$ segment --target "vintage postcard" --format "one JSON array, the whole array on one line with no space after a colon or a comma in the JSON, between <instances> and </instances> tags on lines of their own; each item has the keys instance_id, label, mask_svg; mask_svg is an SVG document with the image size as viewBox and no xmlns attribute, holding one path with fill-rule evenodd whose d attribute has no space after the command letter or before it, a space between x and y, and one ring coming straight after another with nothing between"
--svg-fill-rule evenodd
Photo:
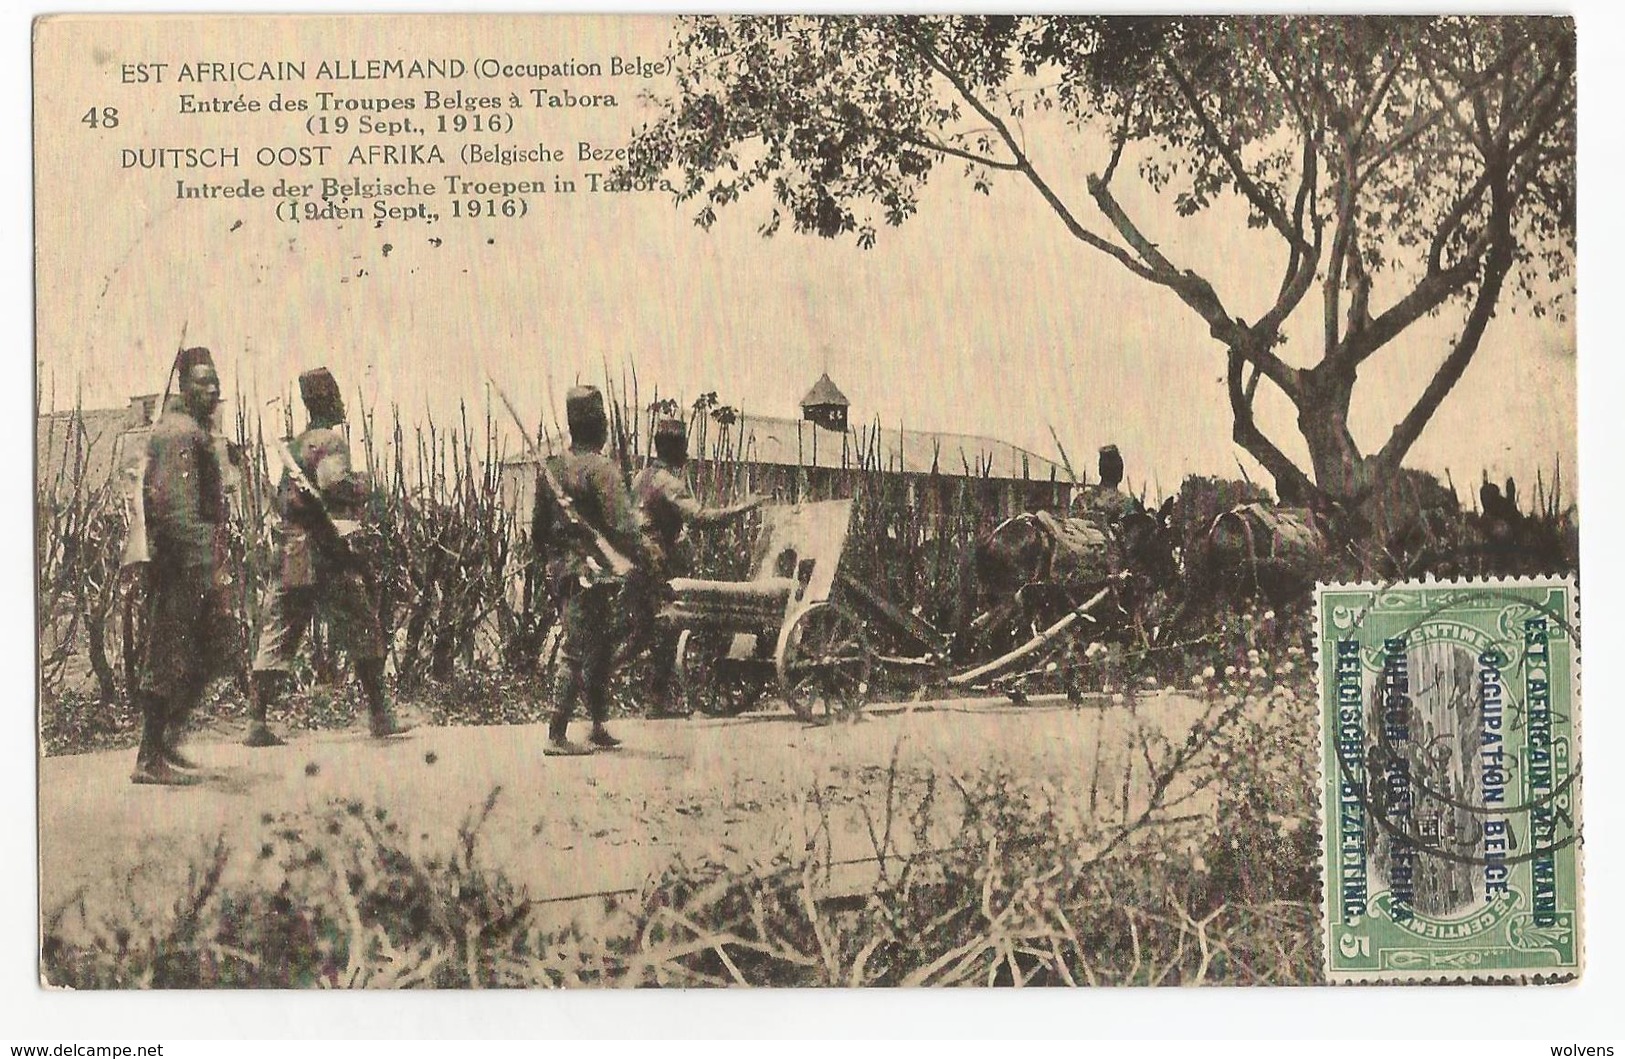
<instances>
[{"instance_id":1,"label":"vintage postcard","mask_svg":"<svg viewBox=\"0 0 1625 1059\"><path fill-rule=\"evenodd\" d=\"M33 43L40 980L48 989L1287 984L1569 981L1583 972L1575 295L1576 27L1564 17L1182 16L77 15L38 18Z\"/></svg>"}]
</instances>

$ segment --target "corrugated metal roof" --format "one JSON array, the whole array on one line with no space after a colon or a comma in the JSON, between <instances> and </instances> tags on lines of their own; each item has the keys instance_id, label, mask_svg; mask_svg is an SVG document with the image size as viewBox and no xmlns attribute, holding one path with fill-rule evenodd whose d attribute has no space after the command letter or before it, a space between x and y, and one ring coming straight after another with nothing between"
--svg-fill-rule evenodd
<instances>
[{"instance_id":1,"label":"corrugated metal roof","mask_svg":"<svg viewBox=\"0 0 1625 1059\"><path fill-rule=\"evenodd\" d=\"M1004 441L975 435L856 426L843 435L804 421L760 416L744 416L729 430L739 457L751 462L824 467L867 467L895 473L937 473L948 476L982 477L1023 480L1068 480L1064 470L1054 462ZM710 450L718 439L719 427L709 423L706 438L693 440L692 451L697 458L712 455L699 447L702 439Z\"/></svg>"},{"instance_id":2,"label":"corrugated metal roof","mask_svg":"<svg viewBox=\"0 0 1625 1059\"><path fill-rule=\"evenodd\" d=\"M1060 464L1007 442L970 434L856 427L843 434L798 419L744 415L728 428L707 419L700 430L691 428L690 451L694 459L733 458L758 464L828 468L873 468L892 473L929 474L934 470L942 476L1065 482L1071 481ZM531 460L519 457L504 461L508 465L528 465Z\"/></svg>"}]
</instances>

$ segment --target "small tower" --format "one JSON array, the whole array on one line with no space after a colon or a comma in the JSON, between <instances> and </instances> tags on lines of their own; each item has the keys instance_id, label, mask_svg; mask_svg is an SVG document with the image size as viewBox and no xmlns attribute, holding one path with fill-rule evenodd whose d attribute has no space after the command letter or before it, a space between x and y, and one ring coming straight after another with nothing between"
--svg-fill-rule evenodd
<instances>
[{"instance_id":1,"label":"small tower","mask_svg":"<svg viewBox=\"0 0 1625 1059\"><path fill-rule=\"evenodd\" d=\"M849 401L827 374L823 373L801 402L803 419L828 430L844 434L847 430Z\"/></svg>"}]
</instances>

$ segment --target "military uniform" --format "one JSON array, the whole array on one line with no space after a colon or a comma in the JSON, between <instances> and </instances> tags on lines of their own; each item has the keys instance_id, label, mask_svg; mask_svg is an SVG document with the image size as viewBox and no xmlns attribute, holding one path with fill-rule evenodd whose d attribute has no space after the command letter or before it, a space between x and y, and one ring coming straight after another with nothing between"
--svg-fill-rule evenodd
<instances>
[{"instance_id":1,"label":"military uniform","mask_svg":"<svg viewBox=\"0 0 1625 1059\"><path fill-rule=\"evenodd\" d=\"M714 513L699 502L681 472L657 460L640 472L634 480L632 489L640 532L651 566L651 575L663 579L688 575L689 563L679 550L681 537L686 526Z\"/></svg>"},{"instance_id":2,"label":"military uniform","mask_svg":"<svg viewBox=\"0 0 1625 1059\"><path fill-rule=\"evenodd\" d=\"M659 627L656 612L669 596L666 584L671 578L689 576L689 564L682 537L689 525L718 522L755 507L756 501L720 508L705 507L695 496L682 471L687 459L687 432L680 419L666 419L656 425L654 440L657 457L634 478L632 490L643 547L649 563L648 587L633 610L638 620L633 639L640 650L653 646L650 682L653 713L668 713L676 647L673 631Z\"/></svg>"},{"instance_id":3,"label":"military uniform","mask_svg":"<svg viewBox=\"0 0 1625 1059\"><path fill-rule=\"evenodd\" d=\"M570 525L556 508L546 489L539 486L533 514L532 541L546 559L548 583L559 606L562 632L549 733L551 752L576 753L585 750L567 741L567 730L578 700L584 698L593 723L592 744L607 748L618 744L607 731L609 682L617 644L627 629L623 599L624 582L595 567L591 534ZM611 546L629 559L642 556L636 519L617 466L599 451L603 440L589 432L593 404L602 418L601 396L591 387L574 388L567 397L573 443L568 452L548 459L548 466L582 522L601 533Z\"/></svg>"},{"instance_id":4,"label":"military uniform","mask_svg":"<svg viewBox=\"0 0 1625 1059\"><path fill-rule=\"evenodd\" d=\"M165 412L150 433L143 496L151 559L148 605L148 637L139 679L140 691L163 698L169 705L166 728L173 730L182 725L210 679L226 668L231 617L225 580L225 506L221 470L211 436L190 414L177 408Z\"/></svg>"},{"instance_id":5,"label":"military uniform","mask_svg":"<svg viewBox=\"0 0 1625 1059\"><path fill-rule=\"evenodd\" d=\"M1125 516L1138 508L1135 501L1118 487L1096 484L1085 487L1074 508L1074 514L1091 522L1103 530L1115 525Z\"/></svg>"},{"instance_id":6,"label":"military uniform","mask_svg":"<svg viewBox=\"0 0 1625 1059\"><path fill-rule=\"evenodd\" d=\"M300 387L312 419L311 426L292 441L288 448L305 479L322 496L320 505L304 492L285 468L275 503L281 516L277 528L276 574L263 611L258 648L253 666L255 695L247 745L263 747L282 743L267 727L267 710L285 685L305 632L320 609L335 640L350 655L367 700L371 731L378 736L400 734L410 729L397 723L386 699L383 679L386 645L378 614L379 603L355 561L339 551L343 544L321 541L328 522L358 526L369 490L364 477L352 470L348 439L335 427L343 421L343 405L335 383L324 368L302 374Z\"/></svg>"},{"instance_id":7,"label":"military uniform","mask_svg":"<svg viewBox=\"0 0 1625 1059\"><path fill-rule=\"evenodd\" d=\"M684 527L708 514L679 471L657 460L641 471L634 479L632 493L636 505L639 528L649 565L647 581L634 606L636 622L632 637L638 651L650 650L649 687L652 714L669 715L673 709L671 695L675 664L676 638L671 630L660 627L656 614L669 596L665 586L671 578L689 575L688 557L680 548Z\"/></svg>"},{"instance_id":8,"label":"military uniform","mask_svg":"<svg viewBox=\"0 0 1625 1059\"><path fill-rule=\"evenodd\" d=\"M1103 531L1110 531L1126 516L1139 509L1138 503L1121 489L1124 465L1118 446L1108 444L1099 450L1097 467L1100 477L1095 484L1085 487L1073 506L1073 515L1087 520Z\"/></svg>"},{"instance_id":9,"label":"military uniform","mask_svg":"<svg viewBox=\"0 0 1625 1059\"><path fill-rule=\"evenodd\" d=\"M278 507L281 514L275 567L279 572L266 604L253 670L289 673L303 635L320 607L336 640L355 661L384 658L385 643L377 612L378 606L359 571L316 547L309 529L313 504L285 474L278 492ZM309 481L321 492L327 511L337 521L359 521L365 489L359 477L351 472L348 441L330 426L306 430L289 445L294 457Z\"/></svg>"},{"instance_id":10,"label":"military uniform","mask_svg":"<svg viewBox=\"0 0 1625 1059\"><path fill-rule=\"evenodd\" d=\"M177 738L212 678L226 669L235 626L226 585L226 504L221 463L207 424L218 402L219 383L209 351L200 347L179 352L174 367L181 381L181 400L163 409L148 438L141 496L148 543L147 639L141 657L134 696L144 722L132 782L167 784L190 782L178 769L194 767L176 748Z\"/></svg>"}]
</instances>

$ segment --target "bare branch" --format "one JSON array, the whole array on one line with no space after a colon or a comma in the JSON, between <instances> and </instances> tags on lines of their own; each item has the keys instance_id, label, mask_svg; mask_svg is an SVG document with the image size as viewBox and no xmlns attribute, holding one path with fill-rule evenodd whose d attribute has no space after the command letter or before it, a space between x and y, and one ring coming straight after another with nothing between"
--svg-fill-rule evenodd
<instances>
[{"instance_id":1,"label":"bare branch","mask_svg":"<svg viewBox=\"0 0 1625 1059\"><path fill-rule=\"evenodd\" d=\"M1059 197L1038 174L1006 123L988 107L959 74L938 56L929 41L925 40L917 30L904 21L902 31L918 54L951 84L961 97L995 129L1016 161L1015 168L1027 176L1075 238L1111 256L1141 278L1155 280L1155 275L1127 251L1083 226Z\"/></svg>"},{"instance_id":2,"label":"bare branch","mask_svg":"<svg viewBox=\"0 0 1625 1059\"><path fill-rule=\"evenodd\" d=\"M1314 495L1315 490L1308 478L1255 424L1252 411L1252 388L1243 383L1243 369L1246 358L1240 350L1233 347L1229 352L1227 367L1227 386L1233 418L1233 440L1256 459L1275 479L1278 485L1284 482L1292 483L1304 496Z\"/></svg>"},{"instance_id":3,"label":"bare branch","mask_svg":"<svg viewBox=\"0 0 1625 1059\"><path fill-rule=\"evenodd\" d=\"M1478 271L1479 261L1490 239L1487 232L1457 263L1441 271L1428 273L1410 292L1372 321L1360 333L1347 336L1341 348L1336 350L1335 359L1348 366L1357 366L1407 328L1462 290Z\"/></svg>"},{"instance_id":4,"label":"bare branch","mask_svg":"<svg viewBox=\"0 0 1625 1059\"><path fill-rule=\"evenodd\" d=\"M1453 96L1441 100L1440 105L1416 117L1394 137L1371 154L1364 168L1357 173L1352 185L1356 191L1385 163L1416 140L1436 123L1443 114L1453 111L1454 107L1464 100L1475 97L1497 75L1512 66L1518 57L1515 49L1505 55L1483 73L1466 84Z\"/></svg>"},{"instance_id":5,"label":"bare branch","mask_svg":"<svg viewBox=\"0 0 1625 1059\"><path fill-rule=\"evenodd\" d=\"M1281 206L1267 195L1248 174L1238 152L1226 140L1203 106L1196 91L1180 70L1165 48L1162 53L1164 64L1176 86L1195 116L1204 133L1225 162L1238 188L1248 200L1295 249L1307 251L1308 245L1300 228L1294 228L1288 220Z\"/></svg>"},{"instance_id":6,"label":"bare branch","mask_svg":"<svg viewBox=\"0 0 1625 1059\"><path fill-rule=\"evenodd\" d=\"M1492 316L1506 275L1510 269L1513 259L1510 237L1503 225L1495 250L1491 253L1487 271L1461 335L1413 407L1394 429L1390 438L1374 459L1378 467L1388 469L1397 467L1445 398L1459 380L1475 354L1488 323Z\"/></svg>"},{"instance_id":7,"label":"bare branch","mask_svg":"<svg viewBox=\"0 0 1625 1059\"><path fill-rule=\"evenodd\" d=\"M1233 349L1239 348L1246 359L1255 364L1278 386L1289 395L1297 395L1299 385L1296 371L1276 356L1249 333L1247 328L1231 317L1209 282L1191 270L1180 270L1137 228L1105 185L1096 176L1088 178L1088 187L1098 206L1126 241L1151 265L1146 278L1169 288L1209 324L1212 336Z\"/></svg>"},{"instance_id":8,"label":"bare branch","mask_svg":"<svg viewBox=\"0 0 1625 1059\"><path fill-rule=\"evenodd\" d=\"M1119 163L1128 138L1129 125L1135 98L1132 96L1124 102L1123 112L1113 139L1112 151L1105 169L1101 175L1102 182L1109 185Z\"/></svg>"}]
</instances>

